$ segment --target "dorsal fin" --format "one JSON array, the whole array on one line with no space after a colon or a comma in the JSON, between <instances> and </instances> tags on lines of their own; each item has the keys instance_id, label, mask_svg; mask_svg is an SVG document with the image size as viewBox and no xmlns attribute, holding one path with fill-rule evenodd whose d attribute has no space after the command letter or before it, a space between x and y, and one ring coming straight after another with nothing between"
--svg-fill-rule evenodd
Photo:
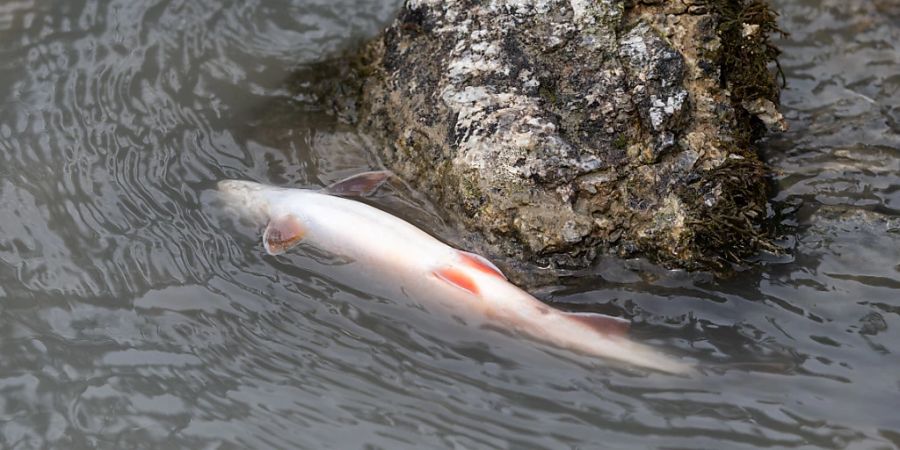
<instances>
[{"instance_id":1,"label":"dorsal fin","mask_svg":"<svg viewBox=\"0 0 900 450\"><path fill-rule=\"evenodd\" d=\"M324 189L324 193L341 196L368 196L372 194L388 179L393 176L392 172L385 170L380 171L373 171L360 173L349 177L334 183Z\"/></svg>"},{"instance_id":2,"label":"dorsal fin","mask_svg":"<svg viewBox=\"0 0 900 450\"><path fill-rule=\"evenodd\" d=\"M446 267L432 272L437 278L463 290L475 295L479 295L480 291L474 280L468 275L459 269L454 267Z\"/></svg>"},{"instance_id":3,"label":"dorsal fin","mask_svg":"<svg viewBox=\"0 0 900 450\"><path fill-rule=\"evenodd\" d=\"M583 312L568 312L562 314L566 317L577 321L589 326L598 332L610 335L623 335L628 332L630 325L630 320L597 313Z\"/></svg>"},{"instance_id":4,"label":"dorsal fin","mask_svg":"<svg viewBox=\"0 0 900 450\"><path fill-rule=\"evenodd\" d=\"M472 253L460 250L458 250L461 258L464 264L481 272L498 276L506 280L507 278L491 261L477 254Z\"/></svg>"},{"instance_id":5,"label":"dorsal fin","mask_svg":"<svg viewBox=\"0 0 900 450\"><path fill-rule=\"evenodd\" d=\"M306 232L304 225L296 216L290 214L286 214L270 220L263 234L263 240L264 246L268 254L273 255L278 255L283 253L297 244L301 241Z\"/></svg>"}]
</instances>

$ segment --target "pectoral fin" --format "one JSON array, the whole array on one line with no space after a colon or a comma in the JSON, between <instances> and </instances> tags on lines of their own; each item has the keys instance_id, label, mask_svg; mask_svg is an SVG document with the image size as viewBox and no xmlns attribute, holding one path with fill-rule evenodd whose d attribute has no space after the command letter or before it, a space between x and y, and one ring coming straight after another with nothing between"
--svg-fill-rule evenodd
<instances>
[{"instance_id":1,"label":"pectoral fin","mask_svg":"<svg viewBox=\"0 0 900 450\"><path fill-rule=\"evenodd\" d=\"M304 225L296 216L288 214L271 219L263 234L264 247L268 254L273 255L279 255L290 249L301 241L306 232Z\"/></svg>"},{"instance_id":2,"label":"pectoral fin","mask_svg":"<svg viewBox=\"0 0 900 450\"><path fill-rule=\"evenodd\" d=\"M565 317L578 321L589 326L598 332L610 335L623 335L628 332L630 325L630 320L597 313L581 312L571 312L569 313L564 313Z\"/></svg>"},{"instance_id":3,"label":"pectoral fin","mask_svg":"<svg viewBox=\"0 0 900 450\"><path fill-rule=\"evenodd\" d=\"M365 172L354 175L334 183L324 189L324 192L334 195L345 196L368 196L372 194L388 179L393 176L393 172L386 171L377 171Z\"/></svg>"},{"instance_id":4,"label":"pectoral fin","mask_svg":"<svg viewBox=\"0 0 900 450\"><path fill-rule=\"evenodd\" d=\"M474 280L462 271L454 267L447 267L432 272L437 278L454 286L475 295L479 295L480 291Z\"/></svg>"}]
</instances>

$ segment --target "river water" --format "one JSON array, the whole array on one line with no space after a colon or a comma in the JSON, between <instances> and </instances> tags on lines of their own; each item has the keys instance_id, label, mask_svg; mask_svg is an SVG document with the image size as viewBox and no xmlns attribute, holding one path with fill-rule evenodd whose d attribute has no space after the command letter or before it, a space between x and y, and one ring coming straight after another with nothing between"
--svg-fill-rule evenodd
<instances>
[{"instance_id":1,"label":"river water","mask_svg":"<svg viewBox=\"0 0 900 450\"><path fill-rule=\"evenodd\" d=\"M791 130L763 144L780 189L772 208L781 216L788 255L769 258L727 280L663 269L644 262L605 258L593 272L539 292L546 301L632 317L634 338L704 367L699 375L678 377L614 367L498 331L467 326L333 277L328 258L301 250L276 258L263 255L257 229L221 213L209 190L217 179L242 178L294 186L318 186L376 165L371 142L317 109L309 99L287 88L297 65L322 59L375 34L395 14L397 0L214 1L210 0L11 0L0 8L0 448L630 448L900 448L900 117L900 8L895 1L777 0L782 26L793 34L779 41L789 85L782 99ZM450 240L455 232L424 198L400 185L371 200Z\"/></svg>"}]
</instances>

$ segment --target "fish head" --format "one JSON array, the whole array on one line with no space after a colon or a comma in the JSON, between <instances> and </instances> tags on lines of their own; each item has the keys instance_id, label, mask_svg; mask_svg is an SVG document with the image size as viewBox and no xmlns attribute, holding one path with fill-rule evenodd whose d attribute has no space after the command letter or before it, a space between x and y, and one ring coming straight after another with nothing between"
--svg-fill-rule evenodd
<instances>
[{"instance_id":1,"label":"fish head","mask_svg":"<svg viewBox=\"0 0 900 450\"><path fill-rule=\"evenodd\" d=\"M234 210L242 217L256 222L265 221L269 218L272 203L273 195L279 188L249 181L229 179L218 182L217 189L219 196L225 203L226 207Z\"/></svg>"},{"instance_id":2,"label":"fish head","mask_svg":"<svg viewBox=\"0 0 900 450\"><path fill-rule=\"evenodd\" d=\"M283 253L296 245L306 236L308 231L303 207L307 202L310 191L305 189L276 187L243 180L225 180L218 183L217 190L227 209L234 210L240 218L259 224L265 224L263 235L263 243L266 250L271 256Z\"/></svg>"}]
</instances>

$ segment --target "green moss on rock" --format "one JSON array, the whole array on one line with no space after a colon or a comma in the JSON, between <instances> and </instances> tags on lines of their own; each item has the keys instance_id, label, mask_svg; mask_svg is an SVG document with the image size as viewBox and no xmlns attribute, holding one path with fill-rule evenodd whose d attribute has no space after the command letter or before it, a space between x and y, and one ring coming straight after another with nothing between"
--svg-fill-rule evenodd
<instances>
[{"instance_id":1,"label":"green moss on rock","mask_svg":"<svg viewBox=\"0 0 900 450\"><path fill-rule=\"evenodd\" d=\"M766 177L766 167L752 152L734 147L726 160L719 166L703 173L700 179L685 186L681 194L690 206L686 223L693 233L692 244L687 250L695 253L697 261L720 270L728 269L729 263L740 262L762 249L776 251L768 232L763 226L763 220L766 216L769 193L768 183L758 181Z\"/></svg>"},{"instance_id":2,"label":"green moss on rock","mask_svg":"<svg viewBox=\"0 0 900 450\"><path fill-rule=\"evenodd\" d=\"M731 92L734 101L738 104L744 101L762 98L767 99L777 104L785 78L777 59L781 52L771 41L772 34L786 34L778 27L777 20L778 16L766 0L709 0L709 4L719 15L718 33L722 43L721 59L722 81ZM770 65L776 66L774 71L770 69Z\"/></svg>"}]
</instances>

